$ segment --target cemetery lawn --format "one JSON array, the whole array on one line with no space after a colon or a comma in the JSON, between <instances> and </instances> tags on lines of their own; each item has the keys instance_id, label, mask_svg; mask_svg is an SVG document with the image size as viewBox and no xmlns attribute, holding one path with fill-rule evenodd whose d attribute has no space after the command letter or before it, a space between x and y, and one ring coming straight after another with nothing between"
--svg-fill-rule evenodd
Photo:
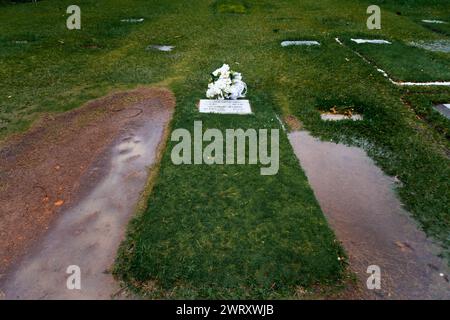
<instances>
[{"instance_id":1,"label":"cemetery lawn","mask_svg":"<svg viewBox=\"0 0 450 320\"><path fill-rule=\"evenodd\" d=\"M450 88L399 88L392 85L370 65L363 61L349 48L341 46L333 39L363 37L391 40L402 44L393 52L375 53L383 64L395 54L408 52L402 45L415 40L449 39L446 35L423 26L419 19L450 19L450 1L353 1L314 0L299 1L239 0L197 1L187 6L185 1L130 0L78 1L82 14L82 31L67 31L65 9L73 2L48 0L33 4L0 4L0 139L25 130L44 113L64 112L111 91L145 85L169 87L175 94L178 103L171 127L192 130L194 121L202 120L204 129L251 128L281 128L276 117L296 116L305 128L317 136L364 147L385 172L399 178L398 196L425 231L444 247L442 254L449 258L450 235L450 175L448 122L441 121L431 108L434 99L450 102ZM276 176L262 176L256 165L216 166L199 165L174 166L169 156L175 143L168 141L158 172L149 182L143 203L131 224L126 239L121 247L114 272L130 288L143 296L153 298L302 298L305 291L315 294L318 289L334 293L347 279L345 256L328 225L284 133L280 131L280 169ZM254 116L224 116L199 114L195 104L204 96L210 72L225 63L242 73L247 84ZM320 121L320 110L326 111L332 107L353 108L364 116L364 121L324 122ZM382 4L382 30L369 31L366 27L366 7L378 2ZM403 73L404 61L385 65L387 73L419 82L426 78L414 68ZM427 54L423 60L429 77L446 73L442 66L449 66L450 56L444 54L429 65ZM282 40L320 40L321 46L308 48L279 46ZM173 52L162 52L145 48L154 44L174 45ZM145 18L143 23L123 23L120 19Z\"/></svg>"},{"instance_id":2,"label":"cemetery lawn","mask_svg":"<svg viewBox=\"0 0 450 320\"><path fill-rule=\"evenodd\" d=\"M433 52L420 48L409 46L406 44L396 41L391 44L380 45L368 44L358 44L348 39L344 43L361 54L372 63L384 70L389 70L388 74L396 81L426 82L441 81L450 81L450 61L448 53Z\"/></svg>"}]
</instances>

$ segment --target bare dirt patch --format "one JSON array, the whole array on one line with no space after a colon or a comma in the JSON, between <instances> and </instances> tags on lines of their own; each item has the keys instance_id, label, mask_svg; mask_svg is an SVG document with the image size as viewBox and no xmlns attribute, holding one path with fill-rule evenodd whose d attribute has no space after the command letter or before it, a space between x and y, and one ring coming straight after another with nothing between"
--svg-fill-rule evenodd
<instances>
[{"instance_id":1,"label":"bare dirt patch","mask_svg":"<svg viewBox=\"0 0 450 320\"><path fill-rule=\"evenodd\" d=\"M175 105L174 96L167 89L151 88L139 88L134 90L115 93L87 103L78 109L55 116L47 115L35 126L26 133L12 137L3 143L0 149L0 274L5 273L10 266L35 246L61 213L70 209L89 194L111 167L111 146L119 140L123 142L121 153L125 158L129 149L125 143L137 144L141 142L126 134L131 130L138 130L155 120L167 125ZM135 160L140 154L132 154Z\"/></svg>"}]
</instances>

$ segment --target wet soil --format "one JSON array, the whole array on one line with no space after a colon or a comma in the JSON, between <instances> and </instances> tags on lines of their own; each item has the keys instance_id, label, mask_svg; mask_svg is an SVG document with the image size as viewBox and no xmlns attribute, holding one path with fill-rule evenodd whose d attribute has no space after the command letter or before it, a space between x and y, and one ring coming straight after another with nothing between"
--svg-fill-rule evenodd
<instances>
[{"instance_id":1,"label":"wet soil","mask_svg":"<svg viewBox=\"0 0 450 320\"><path fill-rule=\"evenodd\" d=\"M12 138L2 144L0 151L0 273L0 289L7 298L45 298L108 298L118 288L108 270L113 262L117 248L123 236L127 222L133 212L149 173L149 169L156 160L175 105L174 97L168 90L156 88L139 88L134 90L116 93L88 103L81 108L52 117L48 116L27 132ZM69 265L79 265L82 277L82 290L66 290L66 270Z\"/></svg>"}]
</instances>

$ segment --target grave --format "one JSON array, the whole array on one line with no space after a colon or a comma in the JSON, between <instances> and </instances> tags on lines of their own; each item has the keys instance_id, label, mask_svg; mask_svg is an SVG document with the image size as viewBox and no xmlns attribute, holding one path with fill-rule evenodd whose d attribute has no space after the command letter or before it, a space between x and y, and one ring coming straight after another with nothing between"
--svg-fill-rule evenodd
<instances>
[{"instance_id":1,"label":"grave","mask_svg":"<svg viewBox=\"0 0 450 320\"><path fill-rule=\"evenodd\" d=\"M376 39L353 39L353 38L350 40L358 44L366 44L364 43L373 44L390 44L392 43L386 40Z\"/></svg>"},{"instance_id":2,"label":"grave","mask_svg":"<svg viewBox=\"0 0 450 320\"><path fill-rule=\"evenodd\" d=\"M281 44L282 47L293 46L293 45L298 46L310 46L319 45L321 44L317 41L316 41L299 40L295 41L282 41Z\"/></svg>"},{"instance_id":3,"label":"grave","mask_svg":"<svg viewBox=\"0 0 450 320\"><path fill-rule=\"evenodd\" d=\"M199 109L200 113L207 113L230 114L239 114L237 115L251 114L252 112L249 100L219 100L201 99L199 103Z\"/></svg>"},{"instance_id":4,"label":"grave","mask_svg":"<svg viewBox=\"0 0 450 320\"><path fill-rule=\"evenodd\" d=\"M365 286L368 276L366 272L372 257L376 257L376 263L382 270L382 287L378 290L364 290L371 299L386 297L390 299L437 299L450 296L448 282L439 274L448 274L446 262L434 253L439 249L426 236L395 195L396 178L385 175L363 149L329 141L323 141L312 136L307 131L294 131L288 134L289 140L319 203L331 226L350 257L349 267Z\"/></svg>"},{"instance_id":5,"label":"grave","mask_svg":"<svg viewBox=\"0 0 450 320\"><path fill-rule=\"evenodd\" d=\"M148 50L156 50L166 52L172 51L175 47L176 46L164 45L150 45L145 49Z\"/></svg>"},{"instance_id":6,"label":"grave","mask_svg":"<svg viewBox=\"0 0 450 320\"><path fill-rule=\"evenodd\" d=\"M441 104L434 107L434 111L435 110L448 119L450 119L450 103L448 104Z\"/></svg>"}]
</instances>

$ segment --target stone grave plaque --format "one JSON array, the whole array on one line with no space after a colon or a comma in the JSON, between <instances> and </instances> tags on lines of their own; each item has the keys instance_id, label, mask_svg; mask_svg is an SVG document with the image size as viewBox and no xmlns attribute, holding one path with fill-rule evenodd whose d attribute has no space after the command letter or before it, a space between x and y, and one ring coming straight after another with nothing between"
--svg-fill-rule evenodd
<instances>
[{"instance_id":1,"label":"stone grave plaque","mask_svg":"<svg viewBox=\"0 0 450 320\"><path fill-rule=\"evenodd\" d=\"M252 113L250 105L249 100L215 100L201 99L199 105L199 111L202 113L209 113L230 114L250 114Z\"/></svg>"},{"instance_id":2,"label":"stone grave plaque","mask_svg":"<svg viewBox=\"0 0 450 320\"><path fill-rule=\"evenodd\" d=\"M434 107L434 109L440 113L445 117L448 119L450 119L450 104L442 104Z\"/></svg>"}]
</instances>

